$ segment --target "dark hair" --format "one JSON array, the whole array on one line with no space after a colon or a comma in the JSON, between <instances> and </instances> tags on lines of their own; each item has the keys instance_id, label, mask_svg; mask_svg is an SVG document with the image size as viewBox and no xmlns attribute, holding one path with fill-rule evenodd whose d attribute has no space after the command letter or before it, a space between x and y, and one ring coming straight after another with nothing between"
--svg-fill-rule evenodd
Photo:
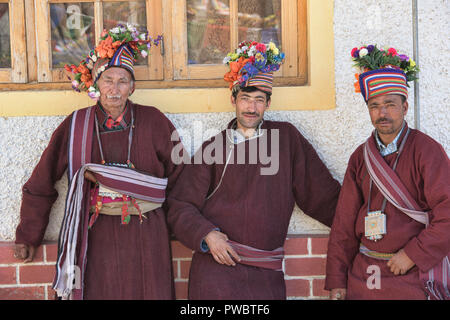
<instances>
[{"instance_id":1,"label":"dark hair","mask_svg":"<svg viewBox=\"0 0 450 320\"><path fill-rule=\"evenodd\" d=\"M397 94L400 96L402 104L406 102L407 100L407 98L403 95ZM368 101L366 101L366 105L368 105Z\"/></svg>"},{"instance_id":2,"label":"dark hair","mask_svg":"<svg viewBox=\"0 0 450 320\"><path fill-rule=\"evenodd\" d=\"M245 92L249 92L260 91L265 93L266 95L266 101L269 101L271 98L272 93L261 90L254 86L249 86L245 87L235 86L232 91L232 96L236 99L239 92L241 91Z\"/></svg>"},{"instance_id":3,"label":"dark hair","mask_svg":"<svg viewBox=\"0 0 450 320\"><path fill-rule=\"evenodd\" d=\"M402 104L406 102L406 100L407 100L405 96L401 95L399 96L401 96Z\"/></svg>"}]
</instances>

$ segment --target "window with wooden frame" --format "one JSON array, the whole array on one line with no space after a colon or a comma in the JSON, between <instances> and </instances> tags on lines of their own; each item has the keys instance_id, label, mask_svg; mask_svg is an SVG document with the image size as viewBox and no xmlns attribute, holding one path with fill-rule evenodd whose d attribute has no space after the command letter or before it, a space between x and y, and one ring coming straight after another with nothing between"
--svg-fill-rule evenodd
<instances>
[{"instance_id":1,"label":"window with wooden frame","mask_svg":"<svg viewBox=\"0 0 450 320\"><path fill-rule=\"evenodd\" d=\"M24 5L22 0L0 0L0 83L23 83L27 81L26 39L25 36Z\"/></svg>"},{"instance_id":2,"label":"window with wooden frame","mask_svg":"<svg viewBox=\"0 0 450 320\"><path fill-rule=\"evenodd\" d=\"M230 111L228 85L222 78L228 68L222 64L223 58L243 40L253 40L266 43L272 40L287 56L281 69L275 75L271 110L323 110L335 108L334 47L333 15L334 0L166 0L0 0L2 6L8 5L8 16L2 15L5 24L9 18L9 29L4 27L0 34L0 38L5 34L10 36L10 64L0 65L0 93L8 90L8 95L3 96L0 111L0 116L35 115L57 115L66 114L76 106L89 105L90 99L73 91L62 66L66 63L75 63L95 45L104 28L110 28L118 23L124 24L129 23L137 24L138 29L148 29L152 37L162 34L165 39L159 47L153 47L147 61L138 61L136 68L136 90L132 101L158 106L162 112L182 113L187 112L219 112ZM53 90L52 95L48 95L47 90Z\"/></svg>"},{"instance_id":3,"label":"window with wooden frame","mask_svg":"<svg viewBox=\"0 0 450 320\"><path fill-rule=\"evenodd\" d=\"M55 82L68 81L63 66L67 63L78 64L82 57L95 47L103 29L111 29L120 23L125 25L129 23L137 26L138 30L150 30L150 36L161 34L162 30L161 0L110 1L86 0L81 1L65 0L35 0L36 6L35 18L36 22L37 46L37 81L42 82ZM137 80L163 80L163 63L161 53L154 50L148 59L136 61L135 74Z\"/></svg>"},{"instance_id":4,"label":"window with wooden frame","mask_svg":"<svg viewBox=\"0 0 450 320\"><path fill-rule=\"evenodd\" d=\"M19 59L24 67L19 71L23 76L19 82L27 82L26 69L26 58L28 54L29 82L49 84L41 88L67 88L67 78L63 66L67 63L78 64L82 57L95 46L102 30L111 28L119 23L137 25L138 29L148 29L153 37L163 33L164 38L163 45L158 48L153 48L148 59L138 61L135 69L138 88L209 87L225 87L226 83L222 80L227 68L222 62L227 53L235 49L240 41L253 40L267 43L272 40L286 55L285 63L275 75L275 85L304 85L307 79L306 16L306 0L141 0L28 0L6 1L0 0L0 3L14 3L14 10L10 7L10 15L21 11L22 18L14 16L11 24L11 38L21 40L23 49L20 49L20 42L14 41L25 59ZM27 31L28 51L25 46L23 15L25 11L27 18ZM8 80L6 76L0 80ZM15 27L21 24L21 29ZM14 54L11 57L21 57Z\"/></svg>"},{"instance_id":5,"label":"window with wooden frame","mask_svg":"<svg viewBox=\"0 0 450 320\"><path fill-rule=\"evenodd\" d=\"M306 0L223 0L219 1L197 0L172 0L173 12L171 24L172 28L173 60L173 80L190 79L222 79L228 68L222 64L223 59L228 53L236 48L240 42L247 40L266 43L273 42L287 55L283 66L275 75L275 85L302 85L306 83L307 77L306 18Z\"/></svg>"}]
</instances>

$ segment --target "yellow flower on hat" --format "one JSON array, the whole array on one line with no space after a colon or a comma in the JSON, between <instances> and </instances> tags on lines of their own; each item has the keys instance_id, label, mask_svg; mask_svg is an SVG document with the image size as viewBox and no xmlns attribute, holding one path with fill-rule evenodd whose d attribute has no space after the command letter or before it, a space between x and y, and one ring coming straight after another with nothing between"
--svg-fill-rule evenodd
<instances>
[{"instance_id":1,"label":"yellow flower on hat","mask_svg":"<svg viewBox=\"0 0 450 320\"><path fill-rule=\"evenodd\" d=\"M409 63L410 61L410 67L412 67L416 66L416 64L414 60L410 58Z\"/></svg>"},{"instance_id":2,"label":"yellow flower on hat","mask_svg":"<svg viewBox=\"0 0 450 320\"><path fill-rule=\"evenodd\" d=\"M269 42L268 46L268 50L272 50L274 55L278 55L279 54L279 50L273 42Z\"/></svg>"}]
</instances>

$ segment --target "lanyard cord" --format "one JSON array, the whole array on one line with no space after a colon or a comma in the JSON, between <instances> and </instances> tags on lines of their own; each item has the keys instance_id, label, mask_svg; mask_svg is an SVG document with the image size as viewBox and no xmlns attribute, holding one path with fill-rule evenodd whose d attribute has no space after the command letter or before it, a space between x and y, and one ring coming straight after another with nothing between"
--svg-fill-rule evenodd
<instances>
[{"instance_id":1,"label":"lanyard cord","mask_svg":"<svg viewBox=\"0 0 450 320\"><path fill-rule=\"evenodd\" d=\"M392 168L394 172L398 163L399 158L404 148L405 143L410 132L410 129L408 128L406 133L399 148L397 156L394 163L394 164ZM368 202L367 211L370 212L370 208L372 189L372 180L369 176L370 185L369 183L369 191ZM387 199L384 197L381 209L381 211L383 214L387 203Z\"/></svg>"}]
</instances>

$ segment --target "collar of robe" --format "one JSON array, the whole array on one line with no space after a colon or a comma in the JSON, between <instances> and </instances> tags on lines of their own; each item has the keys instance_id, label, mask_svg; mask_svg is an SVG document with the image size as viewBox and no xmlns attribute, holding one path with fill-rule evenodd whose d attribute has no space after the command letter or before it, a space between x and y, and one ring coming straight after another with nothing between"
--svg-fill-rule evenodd
<instances>
[{"instance_id":1,"label":"collar of robe","mask_svg":"<svg viewBox=\"0 0 450 320\"><path fill-rule=\"evenodd\" d=\"M239 144L248 140L256 139L260 137L264 134L264 130L262 130L262 126L264 122L263 118L260 123L258 125L254 133L251 137L245 137L237 128L237 118L234 118L229 124L226 131L227 139L233 144Z\"/></svg>"},{"instance_id":2,"label":"collar of robe","mask_svg":"<svg viewBox=\"0 0 450 320\"><path fill-rule=\"evenodd\" d=\"M402 128L396 137L388 146L384 146L384 145L381 141L378 136L377 129L373 130L372 135L376 145L380 153L383 157L385 157L394 153L398 152L399 147L403 140L409 127L406 121L404 119Z\"/></svg>"},{"instance_id":3,"label":"collar of robe","mask_svg":"<svg viewBox=\"0 0 450 320\"><path fill-rule=\"evenodd\" d=\"M127 114L130 114L130 118L129 123L126 127L130 126L130 128L128 136L128 147L127 160L126 165L124 163L123 166L128 166L130 168L135 168L135 167L131 161L130 156L131 158L131 148L133 139L134 119L135 121L134 114L134 110L130 103L127 99L126 110L130 110L130 112L126 112L125 116L123 117L124 119ZM95 116L95 129L98 143L101 157L101 162L102 164L106 164L106 160L104 156L101 140L101 137L99 127L98 113L96 113ZM115 165L122 166L121 164L112 164Z\"/></svg>"},{"instance_id":4,"label":"collar of robe","mask_svg":"<svg viewBox=\"0 0 450 320\"><path fill-rule=\"evenodd\" d=\"M119 117L114 120L101 104L99 100L98 104L98 108L99 112L95 112L101 125L101 131L107 131L105 132L113 131L124 130L128 128L131 122L131 115L129 111L131 106L130 100L127 100L123 111Z\"/></svg>"},{"instance_id":5,"label":"collar of robe","mask_svg":"<svg viewBox=\"0 0 450 320\"><path fill-rule=\"evenodd\" d=\"M379 151L383 157L393 153L397 152L399 144L398 142L401 136L406 125L406 121L403 121L402 127L400 131L397 135L392 142L387 145L384 145L380 138L377 130L375 130L375 137Z\"/></svg>"}]
</instances>

